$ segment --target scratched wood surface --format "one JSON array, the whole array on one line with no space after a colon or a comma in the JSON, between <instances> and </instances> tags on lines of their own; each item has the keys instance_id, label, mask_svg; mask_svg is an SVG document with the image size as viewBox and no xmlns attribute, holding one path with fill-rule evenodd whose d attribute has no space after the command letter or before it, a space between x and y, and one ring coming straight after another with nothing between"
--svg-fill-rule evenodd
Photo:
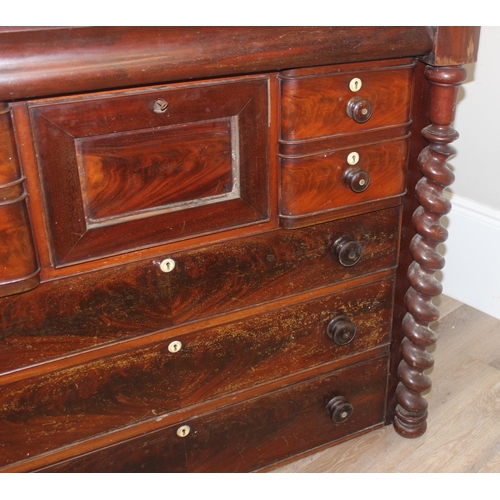
<instances>
[{"instance_id":1,"label":"scratched wood surface","mask_svg":"<svg viewBox=\"0 0 500 500\"><path fill-rule=\"evenodd\" d=\"M412 440L403 439L390 427L384 428L278 468L273 471L277 473L364 472L401 472L405 473L418 472L500 472L500 321L448 297L442 297L436 300L440 308L441 318L434 328L438 336L438 342L432 350L435 362L432 372L433 386L427 396L429 407L428 430L422 437Z\"/></svg>"}]
</instances>

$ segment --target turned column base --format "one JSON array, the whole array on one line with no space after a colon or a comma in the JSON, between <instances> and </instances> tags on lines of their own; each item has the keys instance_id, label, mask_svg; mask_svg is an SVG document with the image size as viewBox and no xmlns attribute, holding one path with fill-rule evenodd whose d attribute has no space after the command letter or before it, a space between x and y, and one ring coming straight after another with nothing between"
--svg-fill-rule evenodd
<instances>
[{"instance_id":1,"label":"turned column base","mask_svg":"<svg viewBox=\"0 0 500 500\"><path fill-rule=\"evenodd\" d=\"M417 438L421 436L426 432L427 426L427 410L420 412L409 412L399 405L396 407L396 415L394 419L394 428L398 434L406 438Z\"/></svg>"}]
</instances>

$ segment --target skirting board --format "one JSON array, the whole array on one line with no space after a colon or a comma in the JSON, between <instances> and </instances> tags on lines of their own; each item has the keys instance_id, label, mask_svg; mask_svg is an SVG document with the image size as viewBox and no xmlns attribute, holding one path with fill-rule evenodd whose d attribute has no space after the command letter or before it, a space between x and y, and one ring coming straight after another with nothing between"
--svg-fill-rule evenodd
<instances>
[{"instance_id":1,"label":"skirting board","mask_svg":"<svg viewBox=\"0 0 500 500\"><path fill-rule=\"evenodd\" d=\"M445 269L437 275L443 285L443 293L483 312L500 319L500 211L454 194L446 192L446 196L451 202L453 207L451 212L441 220L449 232L448 240L439 248L446 261Z\"/></svg>"}]
</instances>

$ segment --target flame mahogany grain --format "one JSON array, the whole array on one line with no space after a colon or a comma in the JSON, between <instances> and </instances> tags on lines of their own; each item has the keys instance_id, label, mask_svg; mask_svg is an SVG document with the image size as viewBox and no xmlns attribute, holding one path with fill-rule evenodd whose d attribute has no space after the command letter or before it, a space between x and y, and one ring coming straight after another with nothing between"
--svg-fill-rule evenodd
<instances>
[{"instance_id":1,"label":"flame mahogany grain","mask_svg":"<svg viewBox=\"0 0 500 500\"><path fill-rule=\"evenodd\" d=\"M0 425L0 471L9 472L241 472L265 469L390 423L405 437L419 437L426 429L429 356L426 348L437 340L428 325L439 317L431 299L442 291L433 273L444 265L436 247L447 237L439 218L450 209L441 192L454 179L445 165L457 135L452 126L459 84L466 78L462 65L477 58L479 27L4 27L0 29Z\"/></svg>"}]
</instances>

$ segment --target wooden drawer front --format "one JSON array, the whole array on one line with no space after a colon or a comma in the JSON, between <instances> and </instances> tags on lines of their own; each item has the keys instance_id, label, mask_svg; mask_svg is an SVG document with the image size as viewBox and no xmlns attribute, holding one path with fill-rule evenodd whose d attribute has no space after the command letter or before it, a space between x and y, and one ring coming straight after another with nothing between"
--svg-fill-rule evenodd
<instances>
[{"instance_id":1,"label":"wooden drawer front","mask_svg":"<svg viewBox=\"0 0 500 500\"><path fill-rule=\"evenodd\" d=\"M285 376L292 373L335 360L340 360L357 353L388 343L390 338L390 326L392 312L393 282L391 278L383 281L306 301L215 328L207 329L179 337L183 347L176 355L176 372L178 376L180 403L184 406ZM328 335L329 325L339 324L339 320L351 322L355 329L355 335L349 343L339 345Z\"/></svg>"},{"instance_id":2,"label":"wooden drawer front","mask_svg":"<svg viewBox=\"0 0 500 500\"><path fill-rule=\"evenodd\" d=\"M299 158L282 158L281 163L281 211L283 215L298 215L309 214L377 200L403 194L405 189L405 177L408 140L399 140L340 150ZM354 178L349 179L350 171L355 176L358 169L367 173L370 179L363 179L365 185L359 186ZM354 153L360 158L353 166L348 161ZM353 182L353 189L349 182Z\"/></svg>"},{"instance_id":3,"label":"wooden drawer front","mask_svg":"<svg viewBox=\"0 0 500 500\"><path fill-rule=\"evenodd\" d=\"M382 423L384 416L385 378L387 371L387 357L379 359L327 374L218 411L183 422L77 458L45 468L44 472L244 472L257 469L302 452L331 442L371 426ZM353 407L352 417L344 423L334 424L326 410L327 402L337 396L344 396ZM177 433L182 425L188 425L190 432L184 437L179 437Z\"/></svg>"},{"instance_id":4,"label":"wooden drawer front","mask_svg":"<svg viewBox=\"0 0 500 500\"><path fill-rule=\"evenodd\" d=\"M142 419L153 418L157 414L175 410L178 406L174 359L165 354L156 346L89 363L0 387L0 467L117 428L130 424Z\"/></svg>"},{"instance_id":5,"label":"wooden drawer front","mask_svg":"<svg viewBox=\"0 0 500 500\"><path fill-rule=\"evenodd\" d=\"M385 379L387 372L387 357L379 359L327 374L212 413L207 414L130 440L44 469L45 472L241 472L254 470L383 422L385 393ZM342 395L353 407L352 417L344 423L335 424L326 410L327 401ZM189 426L190 432L184 437L179 437L177 432L183 424Z\"/></svg>"},{"instance_id":6,"label":"wooden drawer front","mask_svg":"<svg viewBox=\"0 0 500 500\"><path fill-rule=\"evenodd\" d=\"M179 324L205 317L247 307L258 303L320 287L391 267L396 266L399 229L399 208L395 208L292 231L286 230L229 242L214 248L206 248L172 257L178 263L171 275L172 284L171 305L174 324ZM332 248L334 242L346 234L360 243L364 253L358 263L350 267L342 266Z\"/></svg>"},{"instance_id":7,"label":"wooden drawer front","mask_svg":"<svg viewBox=\"0 0 500 500\"><path fill-rule=\"evenodd\" d=\"M365 69L360 63L352 66L346 65L319 69L313 74L308 75L301 71L280 73L282 108L281 137L283 141L299 141L343 134L357 133L381 127L389 127L407 123L410 118L411 84L414 64ZM370 102L372 109L372 116L365 123L358 123L347 114L349 100L357 98L365 99ZM356 91L350 89L351 80L358 78L361 82L361 88Z\"/></svg>"},{"instance_id":8,"label":"wooden drawer front","mask_svg":"<svg viewBox=\"0 0 500 500\"><path fill-rule=\"evenodd\" d=\"M330 362L388 342L392 307L392 279L333 295L324 296L226 325L178 336L140 349L0 387L0 466L31 456L89 437L166 413L176 409L273 380L310 367ZM343 315L357 328L353 341L339 346L327 334L328 324ZM172 352L172 342L181 342L182 346L178 352Z\"/></svg>"},{"instance_id":9,"label":"wooden drawer front","mask_svg":"<svg viewBox=\"0 0 500 500\"><path fill-rule=\"evenodd\" d=\"M269 216L269 177L268 78L257 77L216 83L173 85L159 88L72 99L51 99L30 106L51 239L53 258L57 266L83 261L176 240L266 220ZM166 103L164 112L156 112L160 98Z\"/></svg>"},{"instance_id":10,"label":"wooden drawer front","mask_svg":"<svg viewBox=\"0 0 500 500\"><path fill-rule=\"evenodd\" d=\"M165 257L173 258L176 264L172 272L164 273L160 270L160 258L44 283L30 293L4 298L0 304L0 366L5 371L60 356L89 347L157 331L250 307L260 303L322 287L384 269L393 268L397 262L400 211L398 207L296 230L276 230ZM358 263L350 267L341 266L332 247L334 242L347 234L361 245L363 253Z\"/></svg>"},{"instance_id":11,"label":"wooden drawer front","mask_svg":"<svg viewBox=\"0 0 500 500\"><path fill-rule=\"evenodd\" d=\"M266 465L314 448L382 422L384 417L385 383L387 372L387 359L383 358L371 362L358 365L290 387L206 417L186 422L191 428L192 442L187 445L188 470L192 472L240 472L257 469ZM339 395L344 396L354 409L351 419L342 424L333 423L325 408L328 401Z\"/></svg>"}]
</instances>

